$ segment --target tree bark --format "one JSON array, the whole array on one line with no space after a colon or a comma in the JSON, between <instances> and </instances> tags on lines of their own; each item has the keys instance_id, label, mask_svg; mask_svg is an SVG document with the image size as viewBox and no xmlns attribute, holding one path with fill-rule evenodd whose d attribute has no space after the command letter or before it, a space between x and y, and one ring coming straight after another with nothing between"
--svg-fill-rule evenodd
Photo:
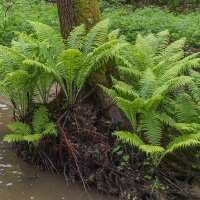
<instances>
[{"instance_id":1,"label":"tree bark","mask_svg":"<svg viewBox=\"0 0 200 200\"><path fill-rule=\"evenodd\" d=\"M84 24L88 30L93 27L96 23L100 21L100 11L99 6L97 0L74 0L76 13L77 25Z\"/></svg>"},{"instance_id":2,"label":"tree bark","mask_svg":"<svg viewBox=\"0 0 200 200\"><path fill-rule=\"evenodd\" d=\"M61 33L64 39L66 39L73 28L75 26L77 26L81 24L85 24L86 28L89 29L95 25L100 19L100 12L97 0L56 0L57 4L59 18L60 24Z\"/></svg>"},{"instance_id":3,"label":"tree bark","mask_svg":"<svg viewBox=\"0 0 200 200\"><path fill-rule=\"evenodd\" d=\"M62 37L65 39L66 39L73 28L73 27L77 25L76 15L75 8L74 0L56 0L57 4L58 13L60 24L60 28Z\"/></svg>"}]
</instances>

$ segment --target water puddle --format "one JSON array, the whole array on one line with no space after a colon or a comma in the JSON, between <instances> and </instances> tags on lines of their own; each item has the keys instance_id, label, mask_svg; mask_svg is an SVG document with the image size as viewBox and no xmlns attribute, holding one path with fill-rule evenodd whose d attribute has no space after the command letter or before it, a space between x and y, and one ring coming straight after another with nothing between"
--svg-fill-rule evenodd
<instances>
[{"instance_id":1,"label":"water puddle","mask_svg":"<svg viewBox=\"0 0 200 200\"><path fill-rule=\"evenodd\" d=\"M30 166L26 163L16 156L15 152L9 146L2 142L3 136L9 131L6 126L11 120L12 116L12 112L5 104L5 99L0 98L0 199L3 200L64 200L62 199L69 200L114 200L118 199L114 197L108 197L100 194L96 191L92 190L87 193L84 190L81 184L71 184L68 186L65 181L63 176L55 176L50 173L46 172L38 172L38 178L34 178L34 168Z\"/></svg>"}]
</instances>

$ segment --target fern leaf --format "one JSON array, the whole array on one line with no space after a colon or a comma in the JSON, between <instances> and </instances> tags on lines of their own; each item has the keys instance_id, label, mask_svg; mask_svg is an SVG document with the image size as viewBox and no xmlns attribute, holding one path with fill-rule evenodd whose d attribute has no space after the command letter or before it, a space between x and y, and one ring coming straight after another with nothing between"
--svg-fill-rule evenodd
<instances>
[{"instance_id":1,"label":"fern leaf","mask_svg":"<svg viewBox=\"0 0 200 200\"><path fill-rule=\"evenodd\" d=\"M67 39L67 48L70 49L80 49L82 47L84 38L86 34L85 26L84 25L80 25L80 26L74 28L70 33L69 37Z\"/></svg>"},{"instance_id":2,"label":"fern leaf","mask_svg":"<svg viewBox=\"0 0 200 200\"><path fill-rule=\"evenodd\" d=\"M108 30L109 26L109 19L104 19L106 20L101 21L94 26L89 32L86 36L83 44L83 48L82 49L84 54L87 54L91 52L96 48L100 46L107 41Z\"/></svg>"},{"instance_id":3,"label":"fern leaf","mask_svg":"<svg viewBox=\"0 0 200 200\"><path fill-rule=\"evenodd\" d=\"M166 150L164 148L160 146L146 145L140 145L139 148L141 150L147 154L151 154L149 155L156 154L161 154Z\"/></svg>"},{"instance_id":4,"label":"fern leaf","mask_svg":"<svg viewBox=\"0 0 200 200\"><path fill-rule=\"evenodd\" d=\"M155 113L153 112L149 112L146 114L141 115L141 130L144 131L144 134L150 144L155 146L159 146L161 142L162 133L161 132L161 126L159 120L157 118Z\"/></svg>"},{"instance_id":5,"label":"fern leaf","mask_svg":"<svg viewBox=\"0 0 200 200\"><path fill-rule=\"evenodd\" d=\"M185 134L175 138L174 140L170 142L166 148L166 150L165 154L171 153L176 150L179 149L187 148L198 145L200 144L200 133L195 133L197 134Z\"/></svg>"},{"instance_id":6,"label":"fern leaf","mask_svg":"<svg viewBox=\"0 0 200 200\"><path fill-rule=\"evenodd\" d=\"M127 99L134 100L134 99L139 97L139 95L137 93L132 87L121 81L116 80L113 76L112 79L112 81L114 85L113 84L113 88L117 91L118 95Z\"/></svg>"},{"instance_id":7,"label":"fern leaf","mask_svg":"<svg viewBox=\"0 0 200 200\"><path fill-rule=\"evenodd\" d=\"M28 135L24 136L24 141L28 142L29 143L35 143L35 144L39 142L42 137L42 134L34 134L32 135Z\"/></svg>"},{"instance_id":8,"label":"fern leaf","mask_svg":"<svg viewBox=\"0 0 200 200\"><path fill-rule=\"evenodd\" d=\"M12 132L20 135L27 135L32 133L32 131L29 125L21 122L15 122L13 123L12 123L6 126L12 131Z\"/></svg>"},{"instance_id":9,"label":"fern leaf","mask_svg":"<svg viewBox=\"0 0 200 200\"><path fill-rule=\"evenodd\" d=\"M128 143L128 144L136 147L141 147L139 146L144 145L144 143L136 134L125 131L116 131L112 133L113 135L117 136L118 140L120 140L120 141Z\"/></svg>"},{"instance_id":10,"label":"fern leaf","mask_svg":"<svg viewBox=\"0 0 200 200\"><path fill-rule=\"evenodd\" d=\"M46 107L42 106L40 106L34 113L32 123L33 129L35 133L41 133L44 128L45 128L45 124L47 124L49 120L48 117L48 111Z\"/></svg>"},{"instance_id":11,"label":"fern leaf","mask_svg":"<svg viewBox=\"0 0 200 200\"><path fill-rule=\"evenodd\" d=\"M148 69L145 71L143 76L141 80L141 97L145 99L151 97L155 89L156 85L155 75L154 74L150 68L146 68Z\"/></svg>"},{"instance_id":12,"label":"fern leaf","mask_svg":"<svg viewBox=\"0 0 200 200\"><path fill-rule=\"evenodd\" d=\"M108 34L108 38L109 40L116 39L119 37L120 29L115 29L117 30L114 30Z\"/></svg>"},{"instance_id":13,"label":"fern leaf","mask_svg":"<svg viewBox=\"0 0 200 200\"><path fill-rule=\"evenodd\" d=\"M60 35L49 26L45 24L39 22L29 21L28 21L35 31L36 33L36 35L40 42L47 43L51 49L52 53L56 56L57 56L62 52L64 51L65 47L62 39Z\"/></svg>"},{"instance_id":14,"label":"fern leaf","mask_svg":"<svg viewBox=\"0 0 200 200\"><path fill-rule=\"evenodd\" d=\"M44 135L56 135L57 131L54 123L52 122L48 122L50 123L46 123L45 126L44 131L41 133Z\"/></svg>"},{"instance_id":15,"label":"fern leaf","mask_svg":"<svg viewBox=\"0 0 200 200\"><path fill-rule=\"evenodd\" d=\"M10 143L16 142L20 142L24 141L24 136L23 135L15 134L9 134L7 135L3 138L4 143L5 142Z\"/></svg>"}]
</instances>

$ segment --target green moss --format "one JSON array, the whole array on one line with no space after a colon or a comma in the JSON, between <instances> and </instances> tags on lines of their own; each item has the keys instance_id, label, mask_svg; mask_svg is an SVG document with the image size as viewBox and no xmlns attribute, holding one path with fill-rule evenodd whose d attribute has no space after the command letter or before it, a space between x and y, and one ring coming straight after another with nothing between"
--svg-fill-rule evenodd
<instances>
[{"instance_id":1,"label":"green moss","mask_svg":"<svg viewBox=\"0 0 200 200\"><path fill-rule=\"evenodd\" d=\"M89 29L97 23L100 19L100 13L99 6L97 0L75 0L76 20L77 19L78 24L85 24L88 29Z\"/></svg>"}]
</instances>

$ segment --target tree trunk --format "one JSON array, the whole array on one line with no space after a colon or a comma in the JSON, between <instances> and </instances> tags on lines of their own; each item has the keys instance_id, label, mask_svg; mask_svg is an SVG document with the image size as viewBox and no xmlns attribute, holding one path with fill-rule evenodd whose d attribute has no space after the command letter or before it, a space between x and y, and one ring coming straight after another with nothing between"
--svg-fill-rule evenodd
<instances>
[{"instance_id":1,"label":"tree trunk","mask_svg":"<svg viewBox=\"0 0 200 200\"><path fill-rule=\"evenodd\" d=\"M61 33L63 38L66 39L73 28L73 27L77 25L76 14L75 9L74 0L56 0L57 4L58 14L59 15L60 27Z\"/></svg>"},{"instance_id":2,"label":"tree trunk","mask_svg":"<svg viewBox=\"0 0 200 200\"><path fill-rule=\"evenodd\" d=\"M97 0L74 0L75 4L74 3L76 12L77 25L84 24L88 30L93 27L96 23L100 21L100 13L99 6Z\"/></svg>"},{"instance_id":3,"label":"tree trunk","mask_svg":"<svg viewBox=\"0 0 200 200\"><path fill-rule=\"evenodd\" d=\"M77 26L81 24L85 24L87 29L89 29L97 23L100 19L100 12L97 0L56 0L57 4L59 18L60 22L60 25L61 33L64 39L66 39L73 28L75 26Z\"/></svg>"}]
</instances>

